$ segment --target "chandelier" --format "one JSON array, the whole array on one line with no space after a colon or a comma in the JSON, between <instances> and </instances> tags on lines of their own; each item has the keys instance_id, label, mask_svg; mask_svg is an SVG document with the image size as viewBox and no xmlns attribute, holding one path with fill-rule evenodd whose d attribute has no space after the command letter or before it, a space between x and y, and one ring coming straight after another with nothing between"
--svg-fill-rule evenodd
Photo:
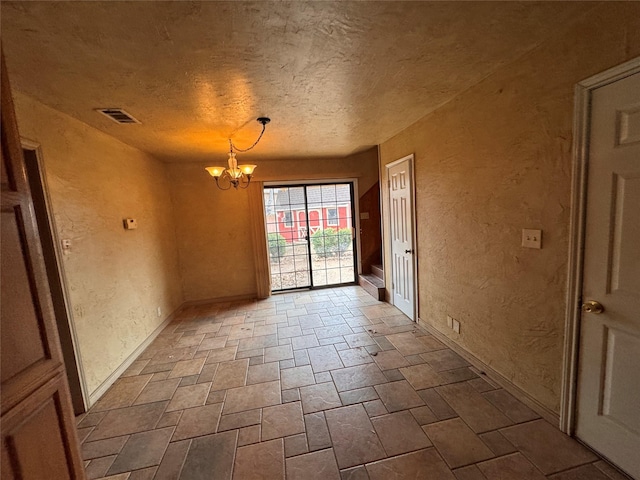
<instances>
[{"instance_id":1,"label":"chandelier","mask_svg":"<svg viewBox=\"0 0 640 480\"><path fill-rule=\"evenodd\" d=\"M244 153L253 149L258 143L265 132L266 126L271 120L266 117L260 117L256 119L262 126L262 130L256 141L249 147L245 149L241 149L233 144L231 138L229 138L229 149L228 168L220 167L206 167L205 169L210 175L214 177L217 187L222 190L229 190L232 185L235 189L242 188L247 188L251 180L253 172L256 166L247 164L239 165L236 158L236 152Z\"/></svg>"}]
</instances>

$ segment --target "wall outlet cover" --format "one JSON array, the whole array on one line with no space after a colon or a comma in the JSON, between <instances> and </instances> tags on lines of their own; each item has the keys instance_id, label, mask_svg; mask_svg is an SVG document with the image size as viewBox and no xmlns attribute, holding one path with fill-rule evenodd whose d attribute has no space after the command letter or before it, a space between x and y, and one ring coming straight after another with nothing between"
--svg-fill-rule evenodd
<instances>
[{"instance_id":1,"label":"wall outlet cover","mask_svg":"<svg viewBox=\"0 0 640 480\"><path fill-rule=\"evenodd\" d=\"M453 320L451 316L449 315L447 315L447 325L449 328L453 328Z\"/></svg>"},{"instance_id":2,"label":"wall outlet cover","mask_svg":"<svg viewBox=\"0 0 640 480\"><path fill-rule=\"evenodd\" d=\"M452 320L453 326L453 330L458 334L460 334L460 322L454 319Z\"/></svg>"},{"instance_id":3,"label":"wall outlet cover","mask_svg":"<svg viewBox=\"0 0 640 480\"><path fill-rule=\"evenodd\" d=\"M138 229L137 220L133 218L124 218L123 221L124 229L128 230Z\"/></svg>"},{"instance_id":4,"label":"wall outlet cover","mask_svg":"<svg viewBox=\"0 0 640 480\"><path fill-rule=\"evenodd\" d=\"M522 229L522 247L528 248L541 249L542 230L532 229Z\"/></svg>"}]
</instances>

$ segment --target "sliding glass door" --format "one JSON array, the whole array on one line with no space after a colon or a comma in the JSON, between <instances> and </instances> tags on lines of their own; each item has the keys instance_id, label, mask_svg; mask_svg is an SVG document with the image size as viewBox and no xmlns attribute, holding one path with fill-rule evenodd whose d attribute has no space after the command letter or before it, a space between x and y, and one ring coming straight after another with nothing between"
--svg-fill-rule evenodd
<instances>
[{"instance_id":1,"label":"sliding glass door","mask_svg":"<svg viewBox=\"0 0 640 480\"><path fill-rule=\"evenodd\" d=\"M273 186L265 187L264 192L268 248L270 259L272 292L302 288L309 288L356 283L356 273L353 187L353 183L338 183L336 184L313 184Z\"/></svg>"}]
</instances>

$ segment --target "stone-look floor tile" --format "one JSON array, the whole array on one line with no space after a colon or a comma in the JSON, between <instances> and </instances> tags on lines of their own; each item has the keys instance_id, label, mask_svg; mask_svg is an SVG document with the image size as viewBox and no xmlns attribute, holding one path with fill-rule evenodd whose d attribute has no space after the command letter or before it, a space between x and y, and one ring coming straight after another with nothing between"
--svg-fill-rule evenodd
<instances>
[{"instance_id":1,"label":"stone-look floor tile","mask_svg":"<svg viewBox=\"0 0 640 480\"><path fill-rule=\"evenodd\" d=\"M182 377L180 380L179 386L187 386L196 384L199 377L199 375L190 375L192 376Z\"/></svg>"},{"instance_id":2,"label":"stone-look floor tile","mask_svg":"<svg viewBox=\"0 0 640 480\"><path fill-rule=\"evenodd\" d=\"M282 389L288 389L306 386L315 384L315 378L311 366L307 365L305 366L289 368L281 371L281 379Z\"/></svg>"},{"instance_id":3,"label":"stone-look floor tile","mask_svg":"<svg viewBox=\"0 0 640 480\"><path fill-rule=\"evenodd\" d=\"M385 383L387 380L378 367L374 364L365 364L331 371L332 377L339 392L356 389L368 386L372 386Z\"/></svg>"},{"instance_id":4,"label":"stone-look floor tile","mask_svg":"<svg viewBox=\"0 0 640 480\"><path fill-rule=\"evenodd\" d=\"M127 473L119 474L106 477L101 477L94 480L129 480L132 473L128 472Z\"/></svg>"},{"instance_id":5,"label":"stone-look floor tile","mask_svg":"<svg viewBox=\"0 0 640 480\"><path fill-rule=\"evenodd\" d=\"M496 456L500 456L516 452L518 450L498 431L494 431L481 434L479 436L484 443L491 449Z\"/></svg>"},{"instance_id":6,"label":"stone-look floor tile","mask_svg":"<svg viewBox=\"0 0 640 480\"><path fill-rule=\"evenodd\" d=\"M315 375L316 383L322 383L329 382L333 381L331 375L329 371L324 372L316 373L313 375Z\"/></svg>"},{"instance_id":7,"label":"stone-look floor tile","mask_svg":"<svg viewBox=\"0 0 640 480\"><path fill-rule=\"evenodd\" d=\"M152 376L152 374L121 378L117 380L114 384L92 408L91 413L96 412L116 409L131 406L135 400L149 382Z\"/></svg>"},{"instance_id":8,"label":"stone-look floor tile","mask_svg":"<svg viewBox=\"0 0 640 480\"><path fill-rule=\"evenodd\" d=\"M286 476L287 480L340 480L340 475L333 452L330 448L326 450L318 451L286 459Z\"/></svg>"},{"instance_id":9,"label":"stone-look floor tile","mask_svg":"<svg viewBox=\"0 0 640 480\"><path fill-rule=\"evenodd\" d=\"M368 401L372 401L378 399L378 395L376 391L373 387L365 387L360 389L350 390L339 393L342 403L345 406Z\"/></svg>"},{"instance_id":10,"label":"stone-look floor tile","mask_svg":"<svg viewBox=\"0 0 640 480\"><path fill-rule=\"evenodd\" d=\"M279 339L289 338L302 336L302 332L300 326L288 326L284 327L279 327L277 332Z\"/></svg>"},{"instance_id":11,"label":"stone-look floor tile","mask_svg":"<svg viewBox=\"0 0 640 480\"><path fill-rule=\"evenodd\" d=\"M353 349L353 348L366 346L371 345L375 345L376 343L370 335L366 333L356 333L358 334L344 335L344 340L348 343L349 347Z\"/></svg>"},{"instance_id":12,"label":"stone-look floor tile","mask_svg":"<svg viewBox=\"0 0 640 480\"><path fill-rule=\"evenodd\" d=\"M261 426L262 441L303 433L305 430L301 402L294 402L281 405L266 407L263 410Z\"/></svg>"},{"instance_id":13,"label":"stone-look floor tile","mask_svg":"<svg viewBox=\"0 0 640 480\"><path fill-rule=\"evenodd\" d=\"M178 388L168 405L166 410L167 412L200 406L204 405L209 394L210 384L197 384Z\"/></svg>"},{"instance_id":14,"label":"stone-look floor tile","mask_svg":"<svg viewBox=\"0 0 640 480\"><path fill-rule=\"evenodd\" d=\"M438 419L428 406L419 407L413 408L410 411L420 426L424 425L437 422Z\"/></svg>"},{"instance_id":15,"label":"stone-look floor tile","mask_svg":"<svg viewBox=\"0 0 640 480\"><path fill-rule=\"evenodd\" d=\"M368 351L364 348L357 348L357 347L339 351L338 353L345 367L349 367L373 362L373 358Z\"/></svg>"},{"instance_id":16,"label":"stone-look floor tile","mask_svg":"<svg viewBox=\"0 0 640 480\"><path fill-rule=\"evenodd\" d=\"M393 369L391 370L387 370L383 372L388 381L393 381L404 380L405 378L402 374L398 369Z\"/></svg>"},{"instance_id":17,"label":"stone-look floor tile","mask_svg":"<svg viewBox=\"0 0 640 480\"><path fill-rule=\"evenodd\" d=\"M206 358L197 358L199 359L186 360L178 361L173 368L169 374L169 378L175 378L193 375L200 374L201 370L205 363Z\"/></svg>"},{"instance_id":18,"label":"stone-look floor tile","mask_svg":"<svg viewBox=\"0 0 640 480\"><path fill-rule=\"evenodd\" d=\"M255 336L251 338L246 338L240 339L237 348L238 351L251 350L259 348L265 348L276 347L278 344L277 333L272 335L260 336Z\"/></svg>"},{"instance_id":19,"label":"stone-look floor tile","mask_svg":"<svg viewBox=\"0 0 640 480\"><path fill-rule=\"evenodd\" d=\"M319 344L315 334L310 334L292 338L292 346L294 350L305 349L319 346Z\"/></svg>"},{"instance_id":20,"label":"stone-look floor tile","mask_svg":"<svg viewBox=\"0 0 640 480\"><path fill-rule=\"evenodd\" d=\"M488 480L510 480L514 479L523 480L544 480L545 476L519 452L511 455L501 457L477 464L477 466Z\"/></svg>"},{"instance_id":21,"label":"stone-look floor tile","mask_svg":"<svg viewBox=\"0 0 640 480\"><path fill-rule=\"evenodd\" d=\"M233 347L229 347L217 349L209 351L209 353L206 360L206 364L218 363L222 362L231 361L235 359L237 347Z\"/></svg>"},{"instance_id":22,"label":"stone-look floor tile","mask_svg":"<svg viewBox=\"0 0 640 480\"><path fill-rule=\"evenodd\" d=\"M610 480L610 478L597 468L591 464L585 465L563 472L553 475L548 478L551 480Z\"/></svg>"},{"instance_id":23,"label":"stone-look floor tile","mask_svg":"<svg viewBox=\"0 0 640 480\"><path fill-rule=\"evenodd\" d=\"M218 425L222 408L222 404L212 404L208 405L184 410L181 416L172 439L174 441L215 433Z\"/></svg>"},{"instance_id":24,"label":"stone-look floor tile","mask_svg":"<svg viewBox=\"0 0 640 480\"><path fill-rule=\"evenodd\" d=\"M342 368L343 364L333 344L324 346L309 348L307 350L314 373L318 373L340 368Z\"/></svg>"},{"instance_id":25,"label":"stone-look floor tile","mask_svg":"<svg viewBox=\"0 0 640 480\"><path fill-rule=\"evenodd\" d=\"M282 393L282 403L287 403L301 400L300 392L298 388L292 388L294 389L283 390Z\"/></svg>"},{"instance_id":26,"label":"stone-look floor tile","mask_svg":"<svg viewBox=\"0 0 640 480\"><path fill-rule=\"evenodd\" d=\"M238 447L256 443L260 441L261 432L261 428L259 424L245 427L239 429L238 440Z\"/></svg>"},{"instance_id":27,"label":"stone-look floor tile","mask_svg":"<svg viewBox=\"0 0 640 480\"><path fill-rule=\"evenodd\" d=\"M272 480L284 479L285 473L283 439L277 439L266 442L240 447L237 449L233 477L234 480L260 480L267 479Z\"/></svg>"},{"instance_id":28,"label":"stone-look floor tile","mask_svg":"<svg viewBox=\"0 0 640 480\"><path fill-rule=\"evenodd\" d=\"M84 428L78 428L77 430L78 436L78 440L80 443L84 442L93 431L94 431L95 427L88 427ZM90 441L93 439L89 439Z\"/></svg>"},{"instance_id":29,"label":"stone-look floor tile","mask_svg":"<svg viewBox=\"0 0 640 480\"><path fill-rule=\"evenodd\" d=\"M291 345L282 345L280 346L276 346L265 348L264 358L264 362L267 363L279 361L289 359L293 359L293 351Z\"/></svg>"},{"instance_id":30,"label":"stone-look floor tile","mask_svg":"<svg viewBox=\"0 0 640 480\"><path fill-rule=\"evenodd\" d=\"M253 335L256 336L265 336L270 335L277 334L277 325L273 324L269 325L265 325L257 326L254 328Z\"/></svg>"},{"instance_id":31,"label":"stone-look floor tile","mask_svg":"<svg viewBox=\"0 0 640 480\"><path fill-rule=\"evenodd\" d=\"M280 381L268 382L259 384L236 388L228 390L223 409L223 414L237 413L238 412L280 404L281 398Z\"/></svg>"},{"instance_id":32,"label":"stone-look floor tile","mask_svg":"<svg viewBox=\"0 0 640 480\"><path fill-rule=\"evenodd\" d=\"M226 345L230 345L230 342L234 340L238 340L242 338L253 337L254 325L252 322L247 324L233 325L229 334L229 338Z\"/></svg>"},{"instance_id":33,"label":"stone-look floor tile","mask_svg":"<svg viewBox=\"0 0 640 480\"><path fill-rule=\"evenodd\" d=\"M224 348L226 344L226 338L222 337L214 337L205 339L200 343L198 347L198 351L209 350L215 350Z\"/></svg>"},{"instance_id":34,"label":"stone-look floor tile","mask_svg":"<svg viewBox=\"0 0 640 480\"><path fill-rule=\"evenodd\" d=\"M249 365L251 366L256 365L263 364L264 362L264 358L261 356L257 356L255 357L250 357Z\"/></svg>"},{"instance_id":35,"label":"stone-look floor tile","mask_svg":"<svg viewBox=\"0 0 640 480\"><path fill-rule=\"evenodd\" d=\"M403 356L408 356L428 352L429 348L420 340L413 335L413 333L406 332L404 333L399 333L385 336Z\"/></svg>"},{"instance_id":36,"label":"stone-look floor tile","mask_svg":"<svg viewBox=\"0 0 640 480\"><path fill-rule=\"evenodd\" d=\"M424 364L427 362L418 354L414 355L410 355L405 357L405 358L410 365L417 365Z\"/></svg>"},{"instance_id":37,"label":"stone-look floor tile","mask_svg":"<svg viewBox=\"0 0 640 480\"><path fill-rule=\"evenodd\" d=\"M460 419L456 418L436 423L426 425L422 427L433 443L442 457L451 468L456 468L492 458L495 456L491 451L473 431Z\"/></svg>"},{"instance_id":38,"label":"stone-look floor tile","mask_svg":"<svg viewBox=\"0 0 640 480\"><path fill-rule=\"evenodd\" d=\"M130 473L128 480L153 480L156 472L158 468L157 466L152 466L154 467L150 467L143 469L137 470Z\"/></svg>"},{"instance_id":39,"label":"stone-look floor tile","mask_svg":"<svg viewBox=\"0 0 640 480\"><path fill-rule=\"evenodd\" d=\"M421 449L432 446L432 443L412 416L408 411L404 411L396 413L372 418L371 421L388 456L393 456Z\"/></svg>"},{"instance_id":40,"label":"stone-look floor tile","mask_svg":"<svg viewBox=\"0 0 640 480\"><path fill-rule=\"evenodd\" d=\"M322 384L307 386L300 388L300 392L303 408L305 414L334 408L342 406L342 402L332 382L322 383Z\"/></svg>"},{"instance_id":41,"label":"stone-look floor tile","mask_svg":"<svg viewBox=\"0 0 640 480\"><path fill-rule=\"evenodd\" d=\"M341 470L341 480L370 480L365 466L359 466L347 469Z\"/></svg>"},{"instance_id":42,"label":"stone-look floor tile","mask_svg":"<svg viewBox=\"0 0 640 480\"><path fill-rule=\"evenodd\" d=\"M344 341L341 336L355 333L346 323L341 325L334 325L323 327L315 328L315 333L322 346L322 341L319 340L341 337L339 341Z\"/></svg>"},{"instance_id":43,"label":"stone-look floor tile","mask_svg":"<svg viewBox=\"0 0 640 480\"><path fill-rule=\"evenodd\" d=\"M88 460L101 457L118 454L121 450L128 438L128 436L124 436L120 437L110 438L93 442L86 442L81 445L81 450L83 460Z\"/></svg>"},{"instance_id":44,"label":"stone-look floor tile","mask_svg":"<svg viewBox=\"0 0 640 480\"><path fill-rule=\"evenodd\" d=\"M176 426L178 423L183 411L179 410L180 411L166 412L164 413L161 418L157 423L155 428L161 428L173 426Z\"/></svg>"},{"instance_id":45,"label":"stone-look floor tile","mask_svg":"<svg viewBox=\"0 0 640 480\"><path fill-rule=\"evenodd\" d=\"M280 374L279 366L278 362L272 362L259 365L249 366L247 378L247 385L279 380Z\"/></svg>"},{"instance_id":46,"label":"stone-look floor tile","mask_svg":"<svg viewBox=\"0 0 640 480\"><path fill-rule=\"evenodd\" d=\"M302 350L294 350L294 361L296 366L299 366L310 365L310 361L309 356L306 350L306 349Z\"/></svg>"},{"instance_id":47,"label":"stone-look floor tile","mask_svg":"<svg viewBox=\"0 0 640 480\"><path fill-rule=\"evenodd\" d=\"M406 378L416 391L418 390L435 387L442 383L441 377L425 363L420 365L416 365L405 367L399 369L400 373Z\"/></svg>"},{"instance_id":48,"label":"stone-look floor tile","mask_svg":"<svg viewBox=\"0 0 640 480\"><path fill-rule=\"evenodd\" d=\"M595 456L584 447L548 423L544 420L538 420L503 429L501 433L546 475L554 473L597 460ZM533 443L531 439L537 439Z\"/></svg>"},{"instance_id":49,"label":"stone-look floor tile","mask_svg":"<svg viewBox=\"0 0 640 480\"><path fill-rule=\"evenodd\" d=\"M306 434L302 433L303 434L299 434L287 437L284 439L285 457L290 457L303 454L309 452Z\"/></svg>"},{"instance_id":50,"label":"stone-look floor tile","mask_svg":"<svg viewBox=\"0 0 640 480\"><path fill-rule=\"evenodd\" d=\"M478 392L466 383L453 384L437 387L436 390L458 414L476 433L480 433L504 427L514 423L490 403Z\"/></svg>"},{"instance_id":51,"label":"stone-look floor tile","mask_svg":"<svg viewBox=\"0 0 640 480\"><path fill-rule=\"evenodd\" d=\"M287 360L283 360L279 361L279 366L280 370L287 369L295 367L295 360L293 359L285 359Z\"/></svg>"},{"instance_id":52,"label":"stone-look floor tile","mask_svg":"<svg viewBox=\"0 0 640 480\"><path fill-rule=\"evenodd\" d=\"M216 372L211 388L212 391L223 390L244 386L246 382L247 373L249 366L249 359L242 359L238 360L220 363Z\"/></svg>"},{"instance_id":53,"label":"stone-look floor tile","mask_svg":"<svg viewBox=\"0 0 640 480\"><path fill-rule=\"evenodd\" d=\"M109 469L107 474L111 475L153 466L159 465L166 450L174 430L173 426L162 429L158 429L146 432L138 433L131 435Z\"/></svg>"},{"instance_id":54,"label":"stone-look floor tile","mask_svg":"<svg viewBox=\"0 0 640 480\"><path fill-rule=\"evenodd\" d=\"M201 371L202 372L198 375L196 383L211 383L213 380L219 364L218 363L206 364L206 362Z\"/></svg>"},{"instance_id":55,"label":"stone-look floor tile","mask_svg":"<svg viewBox=\"0 0 640 480\"><path fill-rule=\"evenodd\" d=\"M426 479L449 480L454 480L456 479L437 453L434 448L430 448L399 456L390 458L366 465L370 480L388 480L393 478L402 479Z\"/></svg>"},{"instance_id":56,"label":"stone-look floor tile","mask_svg":"<svg viewBox=\"0 0 640 480\"><path fill-rule=\"evenodd\" d=\"M381 400L377 399L379 400L375 400L364 402L363 405L369 417L374 417L382 415L389 413L388 412Z\"/></svg>"},{"instance_id":57,"label":"stone-look floor tile","mask_svg":"<svg viewBox=\"0 0 640 480\"><path fill-rule=\"evenodd\" d=\"M180 479L189 480L212 479L212 472L215 472L215 479L231 480L233 471L234 452L236 449L238 432L234 431L225 432L193 439L186 458L181 472Z\"/></svg>"},{"instance_id":58,"label":"stone-look floor tile","mask_svg":"<svg viewBox=\"0 0 640 480\"><path fill-rule=\"evenodd\" d=\"M401 410L422 406L424 405L424 401L420 397L407 381L403 380L401 381L393 382L375 386L376 391L389 412L395 412Z\"/></svg>"},{"instance_id":59,"label":"stone-look floor tile","mask_svg":"<svg viewBox=\"0 0 640 480\"><path fill-rule=\"evenodd\" d=\"M264 350L263 348L259 348L257 349L238 351L235 356L236 359L249 358L255 356L263 356L264 354Z\"/></svg>"},{"instance_id":60,"label":"stone-look floor tile","mask_svg":"<svg viewBox=\"0 0 640 480\"><path fill-rule=\"evenodd\" d=\"M432 351L445 349L447 348L443 343L439 341L431 335L420 336L419 339L426 347L427 345L428 351Z\"/></svg>"},{"instance_id":61,"label":"stone-look floor tile","mask_svg":"<svg viewBox=\"0 0 640 480\"><path fill-rule=\"evenodd\" d=\"M462 467L452 471L457 480L486 480L486 478L478 468L474 464L466 467Z\"/></svg>"},{"instance_id":62,"label":"stone-look floor tile","mask_svg":"<svg viewBox=\"0 0 640 480\"><path fill-rule=\"evenodd\" d=\"M166 380L151 382L147 384L132 404L137 405L148 403L152 403L165 400L170 400L178 387L181 380L180 378L175 378Z\"/></svg>"},{"instance_id":63,"label":"stone-look floor tile","mask_svg":"<svg viewBox=\"0 0 640 480\"><path fill-rule=\"evenodd\" d=\"M226 391L222 390L223 391L210 391L210 392L207 398L206 404L220 403L224 402L224 401L226 397Z\"/></svg>"},{"instance_id":64,"label":"stone-look floor tile","mask_svg":"<svg viewBox=\"0 0 640 480\"><path fill-rule=\"evenodd\" d=\"M421 354L422 358L436 371L438 372L446 370L450 370L469 366L469 363L450 349L444 349Z\"/></svg>"},{"instance_id":65,"label":"stone-look floor tile","mask_svg":"<svg viewBox=\"0 0 640 480\"><path fill-rule=\"evenodd\" d=\"M226 415L222 415L218 427L219 432L227 430L236 429L253 425L260 424L262 419L262 409L256 409L254 410L246 411L238 413Z\"/></svg>"},{"instance_id":66,"label":"stone-look floor tile","mask_svg":"<svg viewBox=\"0 0 640 480\"><path fill-rule=\"evenodd\" d=\"M378 352L374 357L372 357L375 362L381 370L389 370L409 366L409 364L401 353L394 349L395 350L382 351Z\"/></svg>"},{"instance_id":67,"label":"stone-look floor tile","mask_svg":"<svg viewBox=\"0 0 640 480\"><path fill-rule=\"evenodd\" d=\"M446 384L455 383L466 381L477 378L477 376L471 369L467 367L457 369L449 370L439 372L439 375L442 380L442 384Z\"/></svg>"},{"instance_id":68,"label":"stone-look floor tile","mask_svg":"<svg viewBox=\"0 0 640 480\"><path fill-rule=\"evenodd\" d=\"M169 362L171 363L159 364L147 365L142 372L142 374L154 374L154 379L156 378L156 374L163 373L163 379L167 379L170 372L175 366L177 362Z\"/></svg>"},{"instance_id":69,"label":"stone-look floor tile","mask_svg":"<svg viewBox=\"0 0 640 480\"><path fill-rule=\"evenodd\" d=\"M540 418L540 416L535 412L504 390L500 389L487 392L482 394L485 398L509 418L516 423L521 423Z\"/></svg>"},{"instance_id":70,"label":"stone-look floor tile","mask_svg":"<svg viewBox=\"0 0 640 480\"><path fill-rule=\"evenodd\" d=\"M94 459L86 466L85 471L88 480L94 480L105 476L107 471L117 456L113 455L111 456L103 457Z\"/></svg>"},{"instance_id":71,"label":"stone-look floor tile","mask_svg":"<svg viewBox=\"0 0 640 480\"><path fill-rule=\"evenodd\" d=\"M305 427L308 446L310 451L314 451L327 448L332 446L332 442L326 422L324 412L318 412L316 413L304 415Z\"/></svg>"},{"instance_id":72,"label":"stone-look floor tile","mask_svg":"<svg viewBox=\"0 0 640 480\"><path fill-rule=\"evenodd\" d=\"M434 388L422 390L417 392L434 414L438 420L443 420L457 417L458 415L451 407L437 392Z\"/></svg>"},{"instance_id":73,"label":"stone-look floor tile","mask_svg":"<svg viewBox=\"0 0 640 480\"><path fill-rule=\"evenodd\" d=\"M76 417L77 423L78 428L83 428L96 426L104 417L107 413L107 411L102 412L97 412L93 413L93 412L85 414L81 416Z\"/></svg>"},{"instance_id":74,"label":"stone-look floor tile","mask_svg":"<svg viewBox=\"0 0 640 480\"><path fill-rule=\"evenodd\" d=\"M359 404L326 411L325 414L338 464L342 469L377 460L385 457L385 452L362 405Z\"/></svg>"},{"instance_id":75,"label":"stone-look floor tile","mask_svg":"<svg viewBox=\"0 0 640 480\"><path fill-rule=\"evenodd\" d=\"M126 435L153 429L159 421L167 406L168 401L129 407L109 411L105 417L95 429L94 428L86 440L90 441L101 440L107 438Z\"/></svg>"}]
</instances>

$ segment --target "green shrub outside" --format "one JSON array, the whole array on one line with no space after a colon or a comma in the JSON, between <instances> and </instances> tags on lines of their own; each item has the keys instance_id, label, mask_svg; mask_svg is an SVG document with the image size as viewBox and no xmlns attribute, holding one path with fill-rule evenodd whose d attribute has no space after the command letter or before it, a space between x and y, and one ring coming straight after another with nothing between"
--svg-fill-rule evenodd
<instances>
[{"instance_id":1,"label":"green shrub outside","mask_svg":"<svg viewBox=\"0 0 640 480\"><path fill-rule=\"evenodd\" d=\"M268 233L268 246L271 258L279 259L285 254L287 243L285 238L281 234L275 233Z\"/></svg>"},{"instance_id":2,"label":"green shrub outside","mask_svg":"<svg viewBox=\"0 0 640 480\"><path fill-rule=\"evenodd\" d=\"M351 249L352 242L351 229L347 228L337 230L333 228L329 228L322 230L318 230L311 235L311 241L314 253L321 257L328 257L343 253Z\"/></svg>"}]
</instances>

